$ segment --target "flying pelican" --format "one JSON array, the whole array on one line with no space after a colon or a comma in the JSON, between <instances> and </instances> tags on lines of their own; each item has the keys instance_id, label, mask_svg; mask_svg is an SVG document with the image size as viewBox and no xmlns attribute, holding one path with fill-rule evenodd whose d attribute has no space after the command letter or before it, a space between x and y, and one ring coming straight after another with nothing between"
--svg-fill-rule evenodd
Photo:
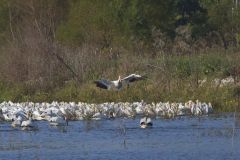
<instances>
[{"instance_id":1,"label":"flying pelican","mask_svg":"<svg viewBox=\"0 0 240 160\"><path fill-rule=\"evenodd\" d=\"M142 119L141 117L140 123L140 127L143 128L152 127L153 123L152 124L151 118L147 117L143 117Z\"/></svg>"},{"instance_id":2,"label":"flying pelican","mask_svg":"<svg viewBox=\"0 0 240 160\"><path fill-rule=\"evenodd\" d=\"M147 76L143 76L136 74L131 74L126 77L122 78L121 77L120 75L118 79L118 80L111 81L103 79L95 81L96 86L100 88L109 90L113 89L115 90L119 90L123 88L123 84L127 84L129 87L129 84L136 81L145 79L146 77Z\"/></svg>"}]
</instances>

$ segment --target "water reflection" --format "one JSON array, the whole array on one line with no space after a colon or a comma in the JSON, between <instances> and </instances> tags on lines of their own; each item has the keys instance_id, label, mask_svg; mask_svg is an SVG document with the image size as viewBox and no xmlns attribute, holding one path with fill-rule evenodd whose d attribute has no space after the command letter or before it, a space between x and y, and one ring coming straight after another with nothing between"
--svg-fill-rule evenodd
<instances>
[{"instance_id":1,"label":"water reflection","mask_svg":"<svg viewBox=\"0 0 240 160\"><path fill-rule=\"evenodd\" d=\"M55 130L60 132L65 133L67 132L68 126L48 126Z\"/></svg>"},{"instance_id":2,"label":"water reflection","mask_svg":"<svg viewBox=\"0 0 240 160\"><path fill-rule=\"evenodd\" d=\"M101 125L102 121L100 120L95 120L97 121L89 120L85 120L87 121L83 121L84 125L84 131L88 132L94 129L96 129L101 128L102 123Z\"/></svg>"},{"instance_id":3,"label":"water reflection","mask_svg":"<svg viewBox=\"0 0 240 160\"><path fill-rule=\"evenodd\" d=\"M139 126L140 117L133 119L118 118L114 120L86 121L73 121L69 122L69 126L64 126L54 127L43 121L38 123L38 130L27 130L23 131L19 128L13 129L9 123L0 123L0 160L15 159L31 159L35 160L42 159L114 159L148 159L159 159L160 156L163 159L217 159L238 159L240 154L240 139L239 114L236 114L236 118L234 123L234 113L228 114L219 114L207 116L195 117L180 117L173 119L153 119L154 126L150 129L141 129Z\"/></svg>"}]
</instances>

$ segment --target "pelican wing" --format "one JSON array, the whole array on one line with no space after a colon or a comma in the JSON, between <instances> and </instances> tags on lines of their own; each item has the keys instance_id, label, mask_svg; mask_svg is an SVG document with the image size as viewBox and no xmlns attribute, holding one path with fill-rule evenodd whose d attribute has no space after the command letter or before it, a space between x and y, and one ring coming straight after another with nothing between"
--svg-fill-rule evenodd
<instances>
[{"instance_id":1,"label":"pelican wing","mask_svg":"<svg viewBox=\"0 0 240 160\"><path fill-rule=\"evenodd\" d=\"M135 74L132 74L122 79L122 81L126 82L127 83L136 82L134 81L142 80L146 78L146 76L143 76Z\"/></svg>"},{"instance_id":2,"label":"pelican wing","mask_svg":"<svg viewBox=\"0 0 240 160\"><path fill-rule=\"evenodd\" d=\"M146 124L146 117L144 117L140 119L140 126L142 124Z\"/></svg>"},{"instance_id":3,"label":"pelican wing","mask_svg":"<svg viewBox=\"0 0 240 160\"><path fill-rule=\"evenodd\" d=\"M151 118L147 118L146 122L148 123L146 124L152 124Z\"/></svg>"},{"instance_id":4,"label":"pelican wing","mask_svg":"<svg viewBox=\"0 0 240 160\"><path fill-rule=\"evenodd\" d=\"M97 87L104 89L110 89L112 85L112 82L107 80L98 80L93 83L95 83Z\"/></svg>"}]
</instances>

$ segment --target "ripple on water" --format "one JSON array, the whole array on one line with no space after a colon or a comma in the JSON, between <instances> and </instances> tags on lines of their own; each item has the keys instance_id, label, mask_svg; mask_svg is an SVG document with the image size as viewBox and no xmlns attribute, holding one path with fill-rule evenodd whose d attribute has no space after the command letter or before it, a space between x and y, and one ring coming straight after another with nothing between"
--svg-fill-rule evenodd
<instances>
[{"instance_id":1,"label":"ripple on water","mask_svg":"<svg viewBox=\"0 0 240 160\"><path fill-rule=\"evenodd\" d=\"M173 119L153 119L154 126L150 129L139 129L139 123L140 117L133 119L121 119L93 121L73 121L69 122L69 126L61 127L52 127L45 121L37 121L38 131L23 131L20 129L14 129L10 126L10 122L0 123L0 160L17 159L31 159L35 160L42 159L138 159L161 159L165 160L169 159L174 160L189 159L211 159L215 160L224 159L238 159L240 154L240 129L238 125L233 130L234 122L233 114L216 114L208 116L196 117L180 117ZM237 117L236 121L240 121Z\"/></svg>"}]
</instances>

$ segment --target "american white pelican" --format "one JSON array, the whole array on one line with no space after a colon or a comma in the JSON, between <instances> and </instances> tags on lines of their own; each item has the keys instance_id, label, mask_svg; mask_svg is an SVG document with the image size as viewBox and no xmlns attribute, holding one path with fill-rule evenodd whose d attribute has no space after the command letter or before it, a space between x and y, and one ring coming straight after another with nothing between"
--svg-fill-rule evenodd
<instances>
[{"instance_id":1,"label":"american white pelican","mask_svg":"<svg viewBox=\"0 0 240 160\"><path fill-rule=\"evenodd\" d=\"M61 102L43 103L34 103L24 102L20 103L4 102L0 103L0 120L8 121L12 121L12 127L20 127L23 121L28 121L23 123L23 126L26 126L26 123L37 120L47 120L50 124L55 125L67 125L66 119L69 120L99 119L105 118L112 119L116 117L129 117L131 118L138 115L144 115L147 117L164 117L171 118L176 116L187 115L203 115L208 114L213 112L213 108L211 103L201 102L197 100L196 102L190 101L183 103L174 103L164 102L153 103L149 104L144 102L135 102L131 103L127 102L120 102L116 103L112 102L108 102L100 104L92 104L80 102L76 104L74 103ZM31 114L31 119L30 116L30 112Z\"/></svg>"},{"instance_id":2,"label":"american white pelican","mask_svg":"<svg viewBox=\"0 0 240 160\"><path fill-rule=\"evenodd\" d=\"M11 126L15 128L16 127L20 127L23 121L25 121L29 118L28 117L29 114L24 113L26 112L20 111L15 111L11 113L12 115L12 121Z\"/></svg>"},{"instance_id":3,"label":"american white pelican","mask_svg":"<svg viewBox=\"0 0 240 160\"><path fill-rule=\"evenodd\" d=\"M32 121L32 118L27 119L29 120L22 121L21 126L22 127L35 127L35 126Z\"/></svg>"},{"instance_id":4,"label":"american white pelican","mask_svg":"<svg viewBox=\"0 0 240 160\"><path fill-rule=\"evenodd\" d=\"M115 119L116 115L117 114L112 111L109 111L108 115L108 119Z\"/></svg>"},{"instance_id":5,"label":"american white pelican","mask_svg":"<svg viewBox=\"0 0 240 160\"><path fill-rule=\"evenodd\" d=\"M147 76L143 76L135 74L132 74L126 77L122 78L121 77L120 75L118 79L119 80L111 81L103 79L95 81L94 83L95 83L97 87L104 89L108 89L109 90L111 89L118 90L122 89L125 84L127 84L129 87L129 84L136 81L145 79L146 77Z\"/></svg>"},{"instance_id":6,"label":"american white pelican","mask_svg":"<svg viewBox=\"0 0 240 160\"><path fill-rule=\"evenodd\" d=\"M68 127L68 121L67 117L63 116L65 117L60 116L57 116L49 118L49 120L48 120L50 125L53 126L63 126L67 125Z\"/></svg>"},{"instance_id":7,"label":"american white pelican","mask_svg":"<svg viewBox=\"0 0 240 160\"><path fill-rule=\"evenodd\" d=\"M12 121L11 126L15 128L16 127L20 127L22 123L23 119L21 116L19 116L15 119L13 119L13 123Z\"/></svg>"},{"instance_id":8,"label":"american white pelican","mask_svg":"<svg viewBox=\"0 0 240 160\"><path fill-rule=\"evenodd\" d=\"M153 123L152 124L151 118L147 117L143 117L142 119L141 117L140 123L140 127L143 128L152 127Z\"/></svg>"},{"instance_id":9,"label":"american white pelican","mask_svg":"<svg viewBox=\"0 0 240 160\"><path fill-rule=\"evenodd\" d=\"M32 113L30 110L27 114L28 119L23 121L22 120L21 126L23 130L30 129L28 128L35 129L36 129L37 125L32 121Z\"/></svg>"}]
</instances>

